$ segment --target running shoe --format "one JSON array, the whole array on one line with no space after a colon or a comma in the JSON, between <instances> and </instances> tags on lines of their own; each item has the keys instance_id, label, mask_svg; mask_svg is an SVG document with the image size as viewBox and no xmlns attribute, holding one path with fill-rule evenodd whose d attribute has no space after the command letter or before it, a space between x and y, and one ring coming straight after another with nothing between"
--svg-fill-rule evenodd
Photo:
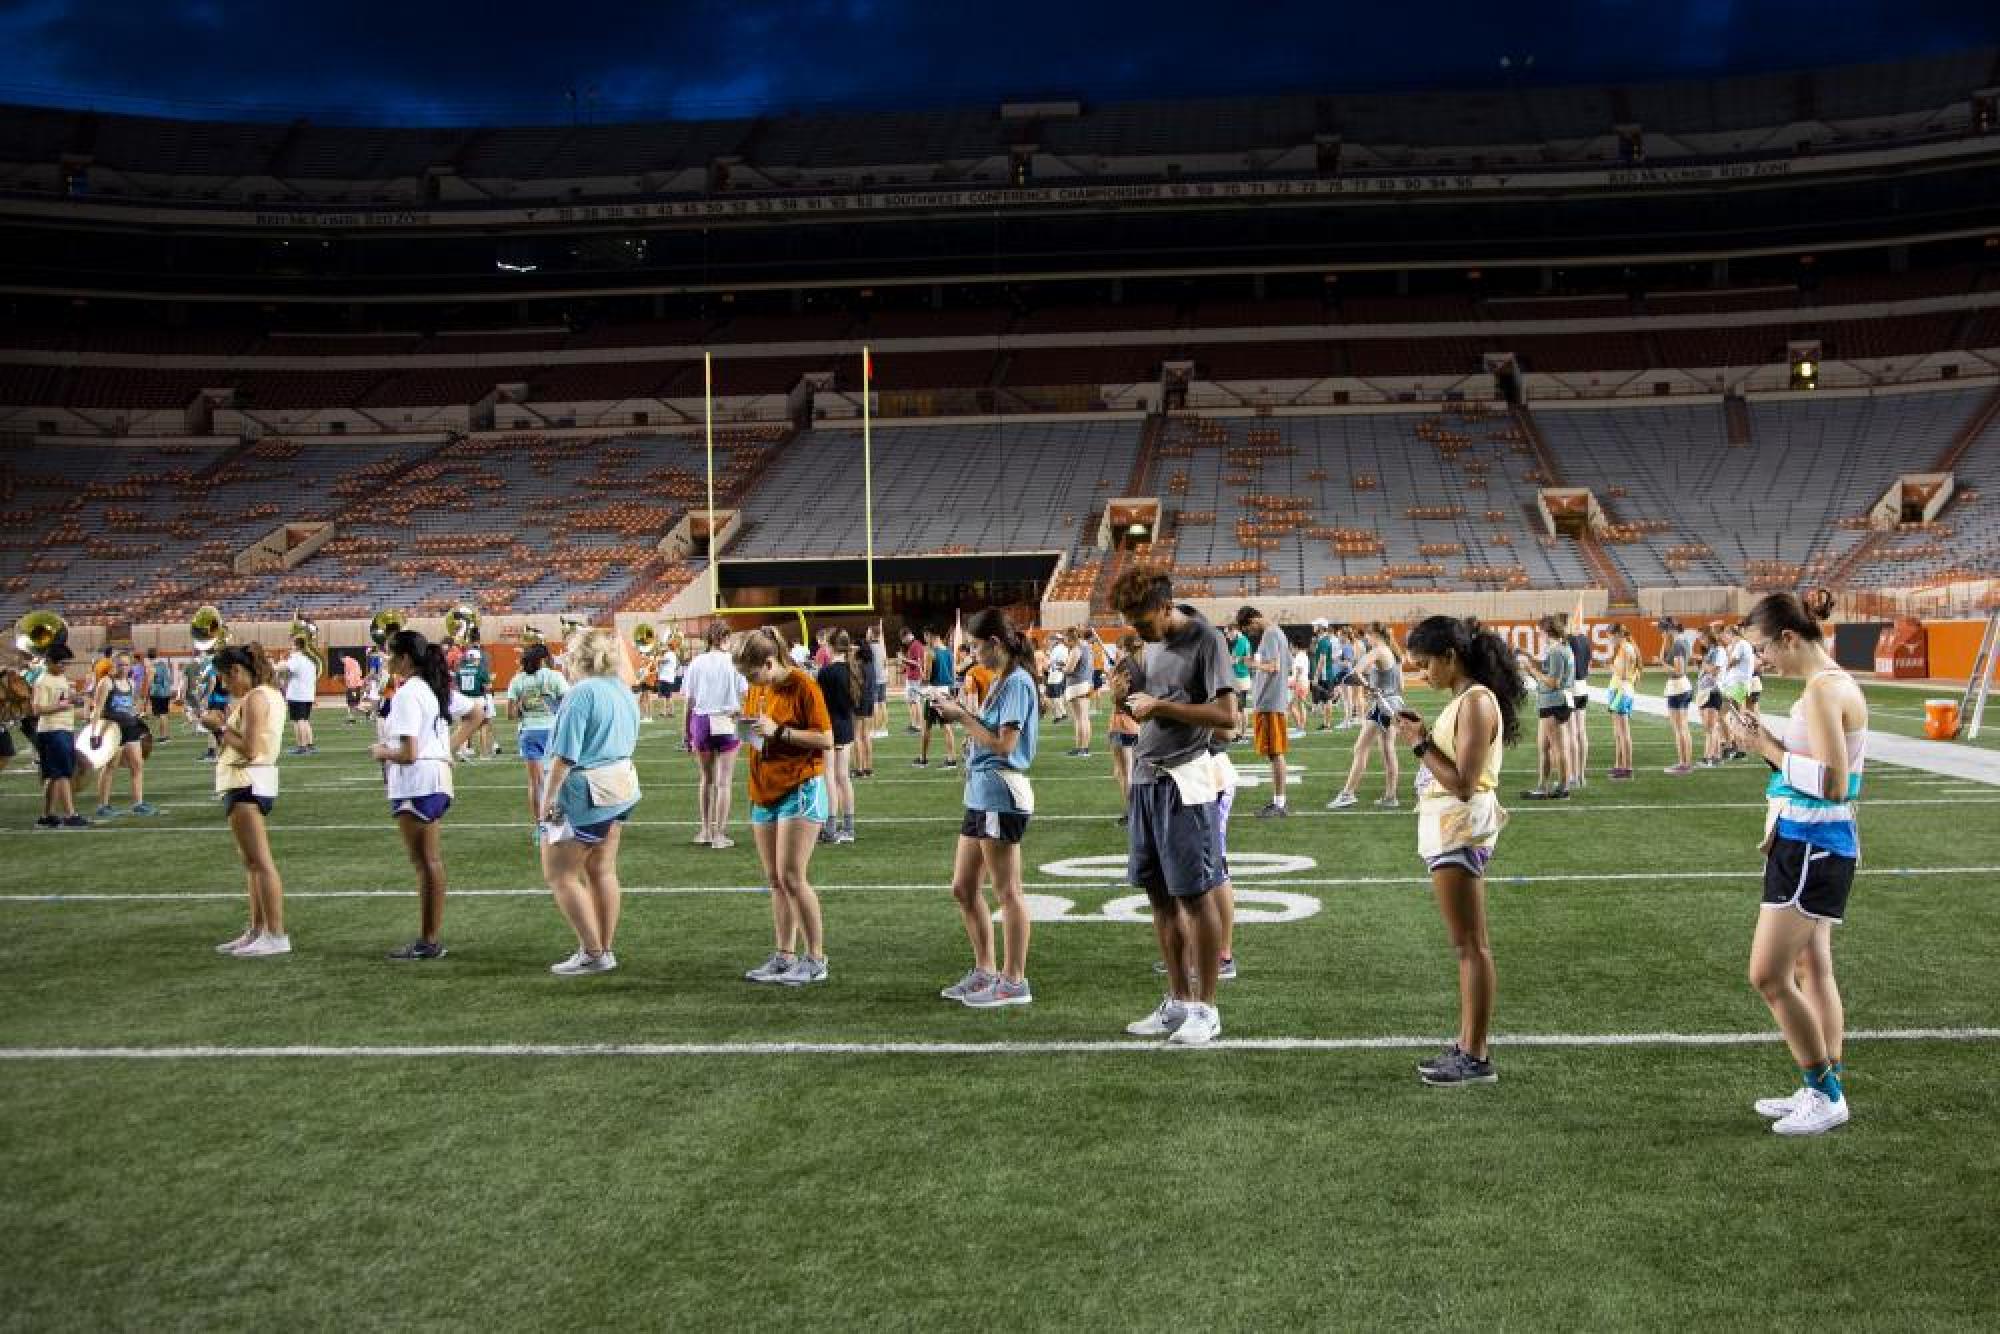
<instances>
[{"instance_id":1,"label":"running shoe","mask_svg":"<svg viewBox=\"0 0 2000 1334\"><path fill-rule=\"evenodd\" d=\"M1376 801L1373 805L1380 809L1399 809L1399 800L1394 794L1389 794Z\"/></svg>"},{"instance_id":2,"label":"running shoe","mask_svg":"<svg viewBox=\"0 0 2000 1334\"><path fill-rule=\"evenodd\" d=\"M1288 808L1273 801L1256 811L1253 817L1258 819L1285 818L1289 815Z\"/></svg>"},{"instance_id":3,"label":"running shoe","mask_svg":"<svg viewBox=\"0 0 2000 1334\"><path fill-rule=\"evenodd\" d=\"M274 935L267 932L258 935L232 951L233 957L244 958L281 956L292 953L288 935Z\"/></svg>"},{"instance_id":4,"label":"running shoe","mask_svg":"<svg viewBox=\"0 0 2000 1334\"><path fill-rule=\"evenodd\" d=\"M762 984L775 983L790 970L794 962L792 958L781 953L774 952L758 967L748 971L743 975L746 981Z\"/></svg>"},{"instance_id":5,"label":"running shoe","mask_svg":"<svg viewBox=\"0 0 2000 1334\"><path fill-rule=\"evenodd\" d=\"M60 822L63 829L79 829L92 827L91 821L77 815L71 815Z\"/></svg>"},{"instance_id":6,"label":"running shoe","mask_svg":"<svg viewBox=\"0 0 2000 1334\"><path fill-rule=\"evenodd\" d=\"M780 985L796 988L826 981L830 975L827 963L824 959L816 959L801 954L788 970L774 980Z\"/></svg>"},{"instance_id":7,"label":"running shoe","mask_svg":"<svg viewBox=\"0 0 2000 1334\"><path fill-rule=\"evenodd\" d=\"M444 958L448 950L439 942L430 942L418 940L392 951L387 957L395 961L430 961Z\"/></svg>"},{"instance_id":8,"label":"running shoe","mask_svg":"<svg viewBox=\"0 0 2000 1334\"><path fill-rule=\"evenodd\" d=\"M718 836L711 839L709 846L713 849L720 850L735 847L734 841L726 836Z\"/></svg>"},{"instance_id":9,"label":"running shoe","mask_svg":"<svg viewBox=\"0 0 2000 1334\"><path fill-rule=\"evenodd\" d=\"M912 759L911 762L912 767L921 768L927 768L929 761L925 758L920 756Z\"/></svg>"},{"instance_id":10,"label":"running shoe","mask_svg":"<svg viewBox=\"0 0 2000 1334\"><path fill-rule=\"evenodd\" d=\"M975 967L967 972L959 981L939 991L940 998L949 1000L962 1001L964 997L989 985L998 976Z\"/></svg>"},{"instance_id":11,"label":"running shoe","mask_svg":"<svg viewBox=\"0 0 2000 1334\"><path fill-rule=\"evenodd\" d=\"M142 817L150 817L162 815L162 809L149 802L140 802L134 804L130 809L130 814Z\"/></svg>"},{"instance_id":12,"label":"running shoe","mask_svg":"<svg viewBox=\"0 0 2000 1334\"><path fill-rule=\"evenodd\" d=\"M219 954L228 955L252 941L259 933L247 929L233 939L216 945L213 950Z\"/></svg>"},{"instance_id":13,"label":"running shoe","mask_svg":"<svg viewBox=\"0 0 2000 1334\"><path fill-rule=\"evenodd\" d=\"M1144 1037L1163 1037L1171 1035L1184 1023L1188 1015L1188 1008L1170 996L1163 999L1147 1017L1126 1026L1126 1031L1129 1035Z\"/></svg>"},{"instance_id":14,"label":"running shoe","mask_svg":"<svg viewBox=\"0 0 2000 1334\"><path fill-rule=\"evenodd\" d=\"M962 1003L969 1008L995 1008L1031 1004L1033 999L1030 987L1025 977L1017 983L995 975L985 986L962 997Z\"/></svg>"},{"instance_id":15,"label":"running shoe","mask_svg":"<svg viewBox=\"0 0 2000 1334\"><path fill-rule=\"evenodd\" d=\"M1666 767L1661 771L1665 774L1673 776L1685 776L1694 773L1694 766L1690 764L1678 764Z\"/></svg>"},{"instance_id":16,"label":"running shoe","mask_svg":"<svg viewBox=\"0 0 2000 1334\"><path fill-rule=\"evenodd\" d=\"M39 817L34 823L36 828L45 829L54 829L60 827L60 820L53 816Z\"/></svg>"},{"instance_id":17,"label":"running shoe","mask_svg":"<svg viewBox=\"0 0 2000 1334\"><path fill-rule=\"evenodd\" d=\"M1218 980L1223 981L1235 980L1237 976L1237 969L1236 962L1233 957L1224 957L1220 962L1218 972Z\"/></svg>"},{"instance_id":18,"label":"running shoe","mask_svg":"<svg viewBox=\"0 0 2000 1334\"><path fill-rule=\"evenodd\" d=\"M615 970L618 966L615 954L608 950L593 956L580 950L567 959L550 967L550 972L560 976L571 976L603 973Z\"/></svg>"},{"instance_id":19,"label":"running shoe","mask_svg":"<svg viewBox=\"0 0 2000 1334\"><path fill-rule=\"evenodd\" d=\"M116 808L108 804L100 804L93 813L93 819L101 821L115 818L119 813Z\"/></svg>"},{"instance_id":20,"label":"running shoe","mask_svg":"<svg viewBox=\"0 0 2000 1334\"><path fill-rule=\"evenodd\" d=\"M1419 1075L1430 1075L1443 1068L1461 1054L1461 1049L1455 1040L1445 1047L1439 1055L1420 1062L1416 1065L1416 1070Z\"/></svg>"},{"instance_id":21,"label":"running shoe","mask_svg":"<svg viewBox=\"0 0 2000 1334\"><path fill-rule=\"evenodd\" d=\"M1326 810L1339 810L1349 808L1358 804L1358 799L1353 793L1343 791L1337 795L1324 806Z\"/></svg>"},{"instance_id":22,"label":"running shoe","mask_svg":"<svg viewBox=\"0 0 2000 1334\"><path fill-rule=\"evenodd\" d=\"M1472 1085L1497 1083L1498 1077L1490 1060L1479 1060L1461 1049L1455 1049L1440 1058L1437 1064L1429 1071L1420 1073L1421 1082L1432 1087L1459 1087Z\"/></svg>"},{"instance_id":23,"label":"running shoe","mask_svg":"<svg viewBox=\"0 0 2000 1334\"><path fill-rule=\"evenodd\" d=\"M1183 1046L1195 1046L1206 1045L1221 1036L1222 1030L1219 1009L1212 1005L1190 1003L1186 1007L1186 1018L1167 1038L1168 1043Z\"/></svg>"}]
</instances>

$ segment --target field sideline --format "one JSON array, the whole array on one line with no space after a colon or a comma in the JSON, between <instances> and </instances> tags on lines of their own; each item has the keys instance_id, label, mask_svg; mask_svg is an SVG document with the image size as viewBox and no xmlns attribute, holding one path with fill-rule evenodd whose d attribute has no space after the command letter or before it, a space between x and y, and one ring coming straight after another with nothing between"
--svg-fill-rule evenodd
<instances>
[{"instance_id":1,"label":"field sideline","mask_svg":"<svg viewBox=\"0 0 2000 1334\"><path fill-rule=\"evenodd\" d=\"M1351 732L1299 737L1291 819L1252 820L1269 787L1246 787L1230 834L1245 908L1220 1050L1168 1053L1121 1033L1157 999L1149 931L1130 906L1107 756L1066 760L1067 727L1045 729L1025 877L1038 900L1031 1007L980 1014L935 998L967 962L945 886L959 807L956 775L912 768L900 707L859 799L858 843L817 853L833 980L801 993L750 988L738 976L768 949L768 916L747 828L728 852L692 848L692 767L663 723L646 729L638 759L647 794L627 837L620 971L597 979L547 975L572 943L539 882L516 760L464 765L443 840L453 888L440 964L399 967L380 957L414 930L415 896L358 728L321 716L321 755L287 762L274 833L297 954L271 961L221 960L207 948L241 923L241 876L192 742L156 749L148 792L169 814L83 832L30 832L36 784L18 770L0 776L0 1070L10 1258L0 1288L8 1328L604 1322L715 1328L790 1318L843 1327L932 1327L956 1319L1059 1328L1520 1326L1764 1328L1802 1315L1869 1328L1990 1329L2000 1316L1989 1269L1999 1248L2000 985L1989 902L2000 864L2000 790L1883 765L1867 778L1863 871L1836 946L1849 1011L1854 1122L1822 1140L1782 1142L1747 1106L1786 1087L1787 1058L1744 975L1759 869L1762 765L1670 778L1666 725L1638 718L1638 778L1553 807L1511 800L1533 762L1525 744L1506 756L1510 810L1492 885L1501 1084L1451 1093L1421 1088L1409 1068L1455 1021L1454 972L1402 807L1337 812L1320 809L1344 771ZM1920 730L1921 707L1906 692L1872 687L1882 730ZM1593 773L1609 767L1609 721L1593 708Z\"/></svg>"}]
</instances>

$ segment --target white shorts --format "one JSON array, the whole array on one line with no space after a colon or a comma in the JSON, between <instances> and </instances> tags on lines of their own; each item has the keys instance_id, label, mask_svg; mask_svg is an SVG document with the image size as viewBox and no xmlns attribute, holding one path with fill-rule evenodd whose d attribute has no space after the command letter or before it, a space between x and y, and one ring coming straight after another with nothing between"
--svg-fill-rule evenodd
<instances>
[{"instance_id":1,"label":"white shorts","mask_svg":"<svg viewBox=\"0 0 2000 1334\"><path fill-rule=\"evenodd\" d=\"M1089 698L1093 692L1093 687L1087 683L1069 686L1065 689L1063 697L1066 701Z\"/></svg>"}]
</instances>

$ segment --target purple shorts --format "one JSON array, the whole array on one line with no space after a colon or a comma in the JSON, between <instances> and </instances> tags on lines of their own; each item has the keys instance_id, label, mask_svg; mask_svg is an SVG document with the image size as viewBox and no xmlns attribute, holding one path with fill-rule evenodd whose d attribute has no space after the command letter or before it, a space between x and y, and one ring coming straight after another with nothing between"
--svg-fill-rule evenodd
<instances>
[{"instance_id":1,"label":"purple shorts","mask_svg":"<svg viewBox=\"0 0 2000 1334\"><path fill-rule=\"evenodd\" d=\"M1227 832L1230 813L1233 807L1235 789L1231 787L1218 792L1216 830L1218 861L1222 868L1225 880L1228 876L1227 853Z\"/></svg>"},{"instance_id":2,"label":"purple shorts","mask_svg":"<svg viewBox=\"0 0 2000 1334\"><path fill-rule=\"evenodd\" d=\"M1428 869L1434 871L1448 867L1458 867L1478 877L1484 878L1493 849L1485 847L1462 847L1450 850L1436 857L1426 859Z\"/></svg>"},{"instance_id":3,"label":"purple shorts","mask_svg":"<svg viewBox=\"0 0 2000 1334\"><path fill-rule=\"evenodd\" d=\"M711 731L711 718L707 715L691 714L689 724L689 742L691 749L716 753L726 753L736 750L741 743L733 727L725 731Z\"/></svg>"},{"instance_id":4,"label":"purple shorts","mask_svg":"<svg viewBox=\"0 0 2000 1334\"><path fill-rule=\"evenodd\" d=\"M431 824L441 819L452 803L451 796L439 793L424 796L391 800L391 814L399 817L405 814L412 815L422 823Z\"/></svg>"}]
</instances>

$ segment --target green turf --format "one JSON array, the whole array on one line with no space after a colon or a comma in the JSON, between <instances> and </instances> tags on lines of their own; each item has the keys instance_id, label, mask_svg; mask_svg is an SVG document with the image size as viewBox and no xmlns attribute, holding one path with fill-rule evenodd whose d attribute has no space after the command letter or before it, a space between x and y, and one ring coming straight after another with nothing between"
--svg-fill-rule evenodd
<instances>
[{"instance_id":1,"label":"green turf","mask_svg":"<svg viewBox=\"0 0 2000 1334\"><path fill-rule=\"evenodd\" d=\"M1040 1327L1765 1327L1800 1318L1876 1328L1990 1328L1998 1314L1988 1271L2000 1244L1994 1043L1857 1042L1850 1054L1856 1121L1822 1141L1780 1142L1746 1104L1787 1084L1781 1047L1499 1047L1499 1087L1439 1094L1410 1077L1413 1050L1163 1053L1135 1040L1131 1054L460 1057L6 1063L0 1103L10 1259L0 1297L10 1327L628 1323L731 1328L762 1320L908 1329L972 1320ZM746 829L728 852L691 848L691 763L657 726L639 753L648 795L628 833L624 868L629 897L615 975L564 980L545 972L573 943L538 884L518 762L464 766L444 841L454 889L524 892L451 902L445 962L409 969L380 958L415 928L410 878L357 729L322 721L322 755L287 762L275 834L298 954L278 961L224 961L207 950L240 923L240 871L190 744L161 747L148 777L167 817L80 833L31 833L35 783L0 774L0 1046L968 1041L1114 1041L1157 997L1144 925L1078 921L1037 924L1031 1008L980 1014L935 999L967 959L944 883L960 808L954 775L912 770L899 713L873 782L860 783L860 843L817 853L834 980L804 994L750 988L737 977L769 948L768 911ZM1502 1034L1765 1033L1770 1020L1743 980L1759 867L1762 765L1670 778L1666 725L1638 718L1639 778L1555 807L1514 801L1491 892ZM1295 817L1253 821L1267 787L1242 792L1231 849L1311 857L1311 870L1238 884L1316 897L1315 916L1240 928L1241 977L1221 995L1228 1038L1442 1038L1456 1014L1451 964L1403 811L1324 813L1352 734L1311 734L1296 743ZM2000 863L2000 796L1881 765L1868 777L1864 872L1836 948L1856 1029L2000 1027L1989 897ZM1124 889L1042 873L1044 863L1123 850L1107 759L1069 760L1051 729L1036 773L1042 805L1027 842L1030 888L1095 912ZM1609 762L1608 721L1594 710L1596 770ZM1527 749L1509 753L1507 791L1526 785Z\"/></svg>"}]
</instances>

